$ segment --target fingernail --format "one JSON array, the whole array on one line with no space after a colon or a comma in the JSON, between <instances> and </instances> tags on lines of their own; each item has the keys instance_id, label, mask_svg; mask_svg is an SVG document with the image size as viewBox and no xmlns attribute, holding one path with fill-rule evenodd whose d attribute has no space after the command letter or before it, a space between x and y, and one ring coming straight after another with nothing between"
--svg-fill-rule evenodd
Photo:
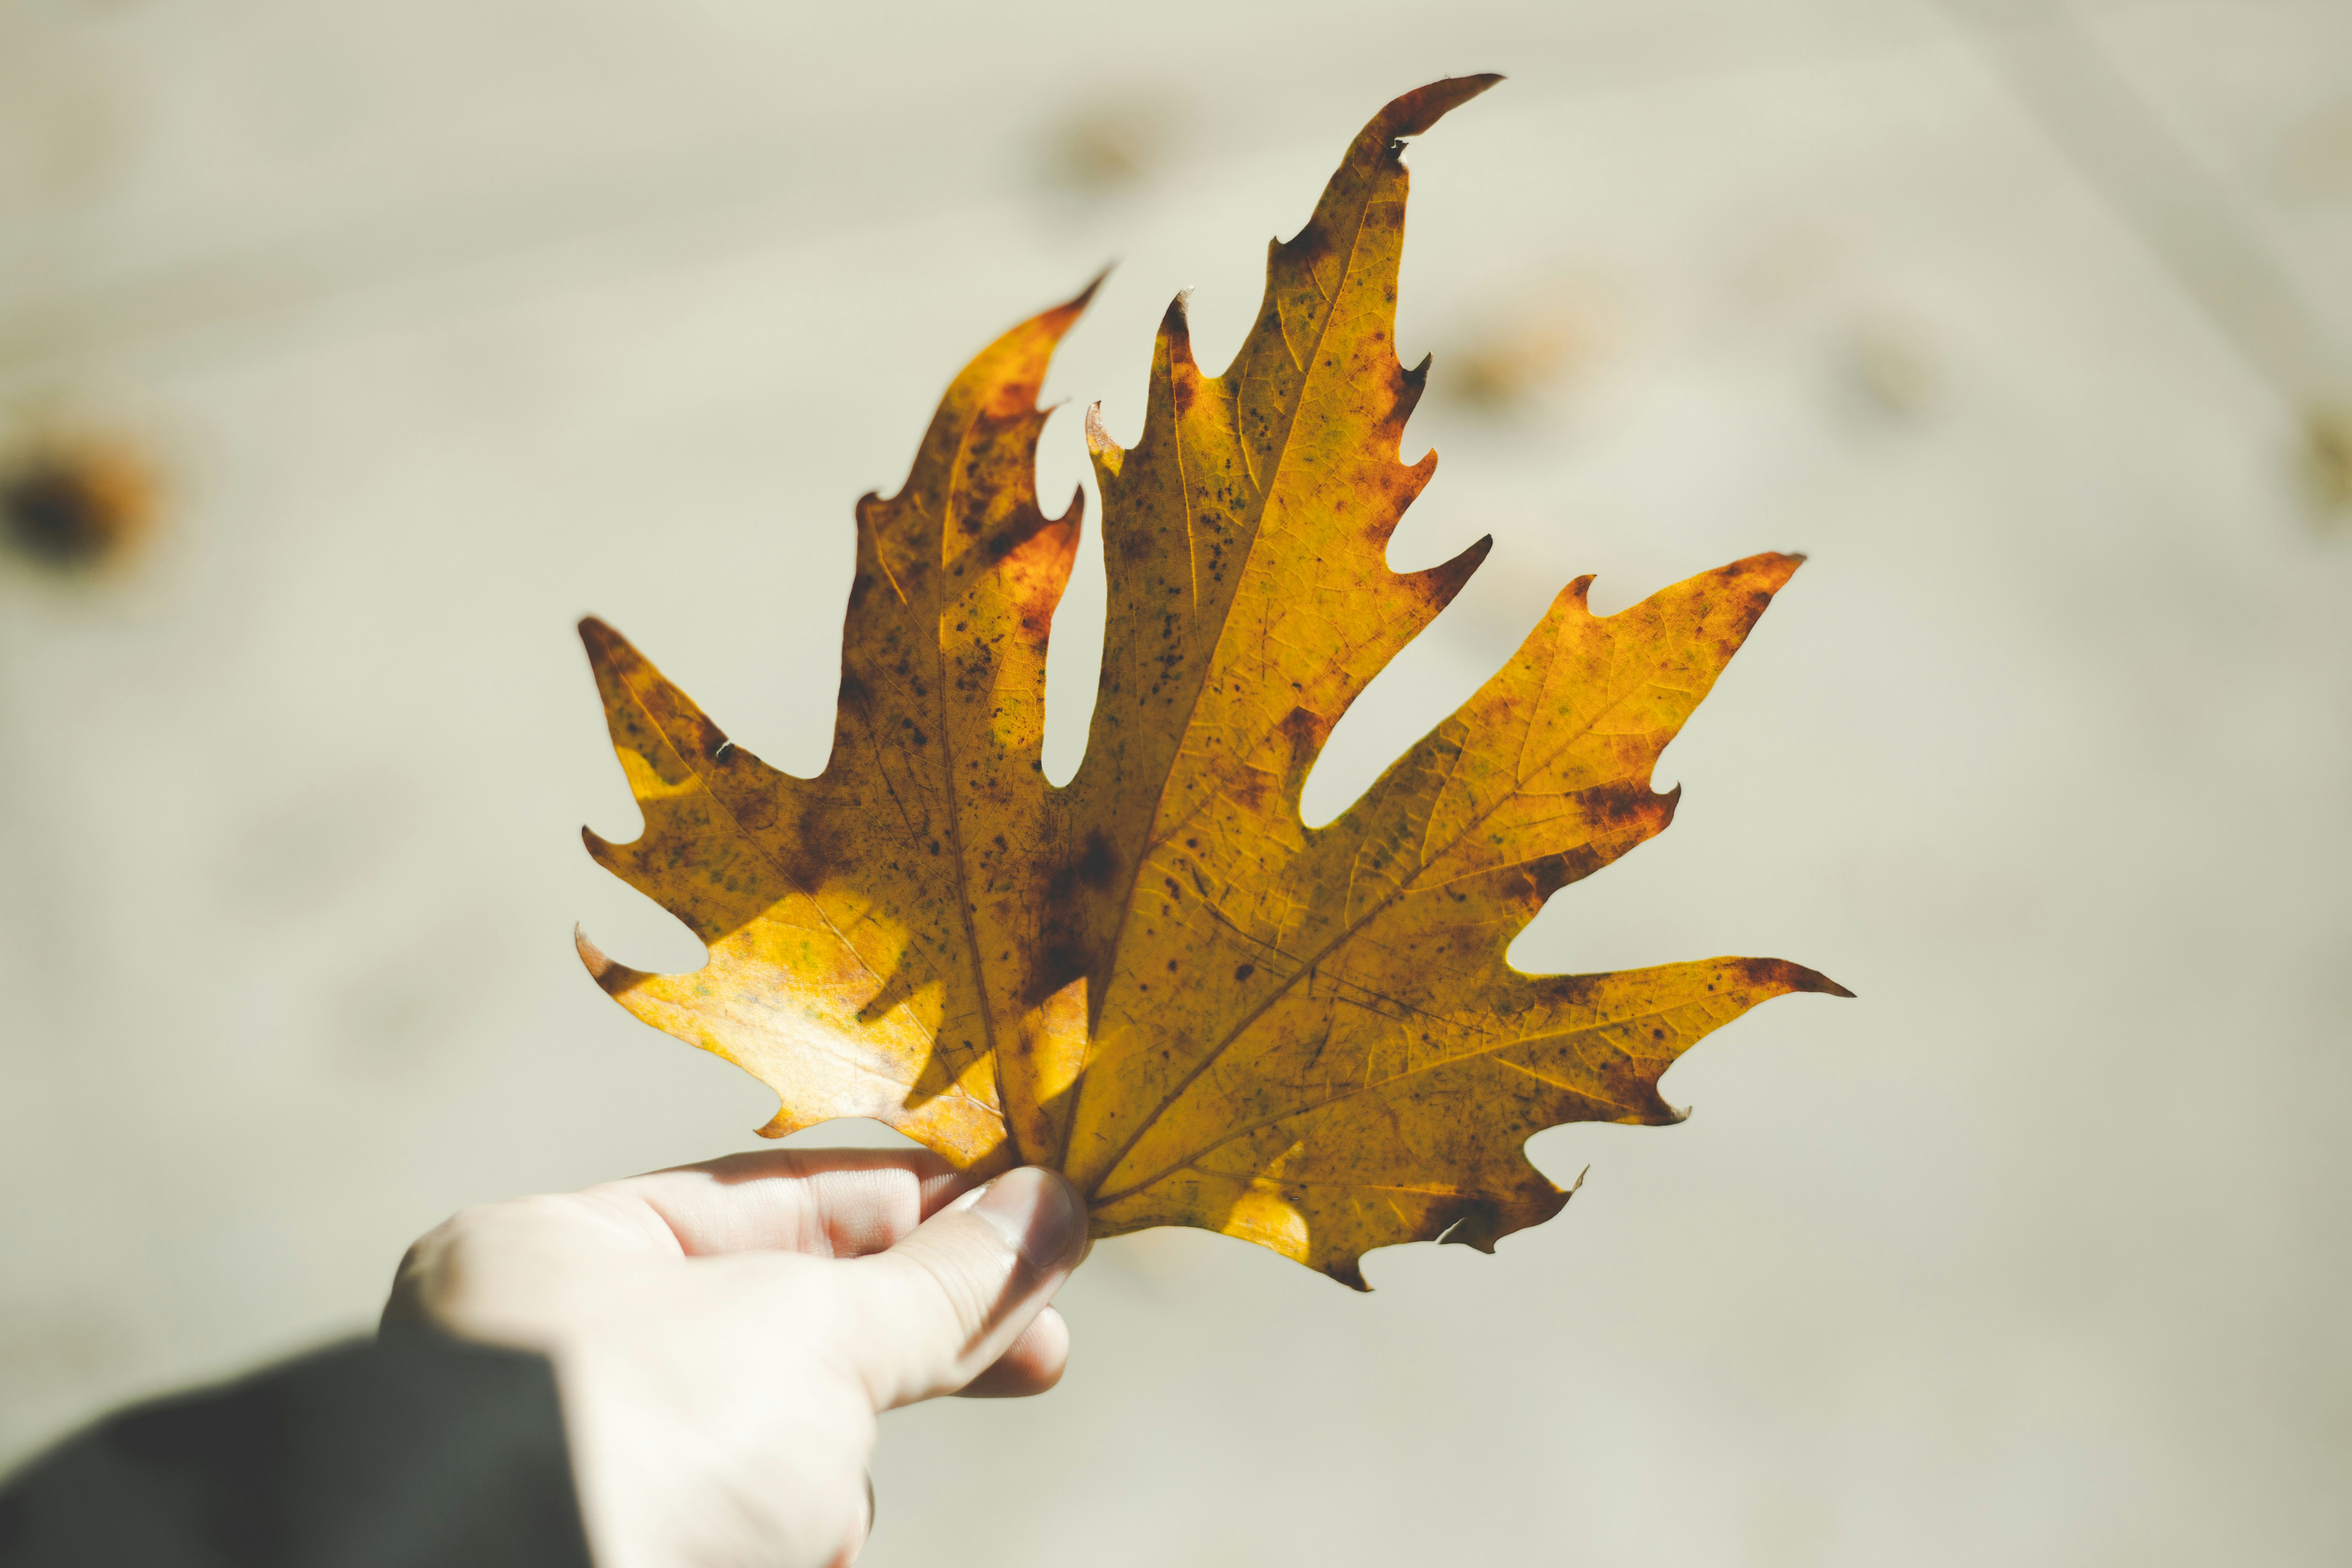
<instances>
[{"instance_id":1,"label":"fingernail","mask_svg":"<svg viewBox=\"0 0 2352 1568\"><path fill-rule=\"evenodd\" d=\"M1037 1268L1051 1268L1074 1260L1086 1243L1087 1228L1083 1204L1069 1183L1057 1173L1039 1167L1024 1167L1004 1173L982 1189L971 1210L995 1227L1025 1262Z\"/></svg>"}]
</instances>

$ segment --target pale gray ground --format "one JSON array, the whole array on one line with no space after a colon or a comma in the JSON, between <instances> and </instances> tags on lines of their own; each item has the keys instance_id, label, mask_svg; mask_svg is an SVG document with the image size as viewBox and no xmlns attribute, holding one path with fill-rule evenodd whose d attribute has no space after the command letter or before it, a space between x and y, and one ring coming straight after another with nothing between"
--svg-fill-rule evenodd
<instances>
[{"instance_id":1,"label":"pale gray ground","mask_svg":"<svg viewBox=\"0 0 2352 1568\"><path fill-rule=\"evenodd\" d=\"M800 7L750 0L0 2L0 416L131 430L165 467L172 501L154 551L114 582L67 587L20 563L0 571L0 1455L19 1454L110 1401L364 1325L404 1241L455 1205L741 1148L772 1103L757 1083L630 1020L579 972L572 922L643 968L698 962L681 929L588 862L574 830L635 831L572 620L607 616L756 752L805 771L823 759L856 495L896 486L938 391L969 351L1120 258L1051 384L1133 438L1152 322L1190 285L1202 363L1220 365L1256 304L1265 238L1294 230L1349 135L1389 94L1449 70L1513 75L1418 146L1400 340L1441 360L1407 446L1444 461L1396 543L1401 566L1497 534L1486 571L1339 731L1309 802L1327 816L1504 655L1562 580L1594 570L1600 608L1759 548L1813 553L1660 771L1687 791L1670 833L1557 901L1517 950L1525 967L1598 969L1736 952L1797 958L1861 994L1771 1003L1666 1079L1686 1126L1555 1131L1534 1152L1580 1198L1490 1258L1425 1247L1375 1255L1369 1299L1242 1244L1185 1233L1108 1244L1065 1295L1078 1349L1066 1385L1032 1405L935 1405L886 1424L874 1564L2082 1564L2338 1563L2352 1556L2345 974L2352 965L2352 531L2322 524L2300 485L2298 369L2243 350L2245 257L2266 258L2320 323L2352 321L2352 4L2113 4L2077 13L2162 143L2101 164L2000 52L1945 8L1889 0L1171 6ZM1076 764L1101 595L1089 552L1055 645L1055 772ZM1589 345L1500 416L1443 394L1478 358L1548 334ZM1047 431L1043 488L1056 501L1085 469L1075 408ZM2171 242L2117 181L2189 202ZM2196 272L2197 224L2234 236Z\"/></svg>"}]
</instances>

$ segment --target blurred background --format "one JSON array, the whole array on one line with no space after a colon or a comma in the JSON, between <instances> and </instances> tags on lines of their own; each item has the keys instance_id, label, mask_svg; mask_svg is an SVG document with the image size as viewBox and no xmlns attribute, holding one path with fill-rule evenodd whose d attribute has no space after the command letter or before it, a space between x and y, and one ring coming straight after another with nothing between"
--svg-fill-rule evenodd
<instances>
[{"instance_id":1,"label":"blurred background","mask_svg":"<svg viewBox=\"0 0 2352 1568\"><path fill-rule=\"evenodd\" d=\"M368 1326L404 1243L455 1207L744 1148L773 1101L755 1081L629 1019L581 973L572 922L639 968L697 967L688 933L587 861L576 829L637 830L572 622L605 615L758 753L812 773L826 751L856 496L896 488L946 379L999 330L1118 264L1055 366L1040 482L1049 503L1087 480L1077 409L1135 438L1154 321L1189 287L1201 361L1221 366L1254 313L1267 237L1295 231L1352 132L1391 95L1438 75L1493 68L1512 79L1418 142L1399 340L1437 363L1404 455L1444 454L1392 555L1412 568L1493 531L1495 560L1344 722L1308 790L1320 821L1502 660L1566 578L1597 571L1600 610L1757 549L1812 555L1659 771L1687 787L1674 830L1552 903L1514 952L1525 969L1604 969L1738 952L1801 960L1861 994L1776 1002L1703 1046L1665 1080L1685 1126L1554 1130L1531 1152L1578 1200L1490 1257L1421 1246L1371 1257L1368 1298L1237 1241L1166 1231L1105 1245L1064 1295L1077 1355L1061 1390L1024 1405L939 1404L885 1423L872 1564L2332 1564L2352 1560L2347 980L2352 973L2352 6L2340 0L1598 0L817 6L778 0L0 1L0 1463L120 1400ZM1050 773L1076 766L1100 638L1101 573L1091 538L1054 643Z\"/></svg>"}]
</instances>

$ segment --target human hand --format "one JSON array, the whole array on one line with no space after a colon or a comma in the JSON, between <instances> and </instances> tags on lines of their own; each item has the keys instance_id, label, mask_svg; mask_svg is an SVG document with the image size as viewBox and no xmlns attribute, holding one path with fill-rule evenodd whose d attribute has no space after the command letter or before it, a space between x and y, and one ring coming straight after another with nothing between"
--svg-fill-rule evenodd
<instances>
[{"instance_id":1,"label":"human hand","mask_svg":"<svg viewBox=\"0 0 2352 1568\"><path fill-rule=\"evenodd\" d=\"M402 1262L383 1320L546 1352L555 1366L584 1521L598 1568L814 1568L852 1562L872 1524L866 1473L878 1412L946 1394L1015 1395L1041 1393L1057 1382L1068 1352L1067 1326L1047 1303L1084 1251L1084 1204L1058 1173L1023 1167L980 1186L924 1152L787 1150L742 1154L584 1189L466 1209L418 1241Z\"/></svg>"}]
</instances>

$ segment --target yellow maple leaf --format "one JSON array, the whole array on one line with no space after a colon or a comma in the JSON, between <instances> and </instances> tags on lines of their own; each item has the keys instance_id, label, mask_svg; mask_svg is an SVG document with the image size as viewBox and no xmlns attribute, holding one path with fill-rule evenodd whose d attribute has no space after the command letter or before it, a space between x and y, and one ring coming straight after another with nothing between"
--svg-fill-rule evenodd
<instances>
[{"instance_id":1,"label":"yellow maple leaf","mask_svg":"<svg viewBox=\"0 0 2352 1568\"><path fill-rule=\"evenodd\" d=\"M1567 1121L1672 1122L1656 1080L1685 1048L1760 1001L1795 990L1848 994L1815 972L1782 961L1725 958L1609 974L1531 976L1510 968L1505 951L1548 897L1663 829L1679 795L1652 791L1651 769L1801 558L1758 554L1598 618L1572 583L1507 666L1328 826L1303 825L1299 793L1327 735L1363 686L1454 597L1489 545L1419 574L1388 570L1387 542L1436 462L1401 463L1398 444L1428 369L1403 370L1391 342L1406 188L1402 143L1498 79L1445 79L1391 102L1357 137L1303 231L1272 248L1259 317L1224 376L1193 364L1181 298L1160 330L1141 441L1122 451L1090 411L1086 427L1102 497L1109 605L1097 706L1082 768L1058 789L1041 772L1046 637L1078 543L1083 494L1056 520L1034 498L1035 398L1053 350L1092 291L1009 331L955 378L896 498L861 500L834 750L821 776L799 779L751 757L603 622L582 626L645 834L625 847L586 835L592 855L697 931L710 960L694 974L646 975L580 946L599 984L641 1018L750 1069L782 1097L771 1136L844 1115L878 1119L969 1169L1052 1164L1087 1194L1096 1236L1183 1223L1255 1240L1360 1289L1360 1255L1375 1247L1436 1237L1480 1247L1558 1212L1568 1197L1524 1156L1531 1133Z\"/></svg>"}]
</instances>

